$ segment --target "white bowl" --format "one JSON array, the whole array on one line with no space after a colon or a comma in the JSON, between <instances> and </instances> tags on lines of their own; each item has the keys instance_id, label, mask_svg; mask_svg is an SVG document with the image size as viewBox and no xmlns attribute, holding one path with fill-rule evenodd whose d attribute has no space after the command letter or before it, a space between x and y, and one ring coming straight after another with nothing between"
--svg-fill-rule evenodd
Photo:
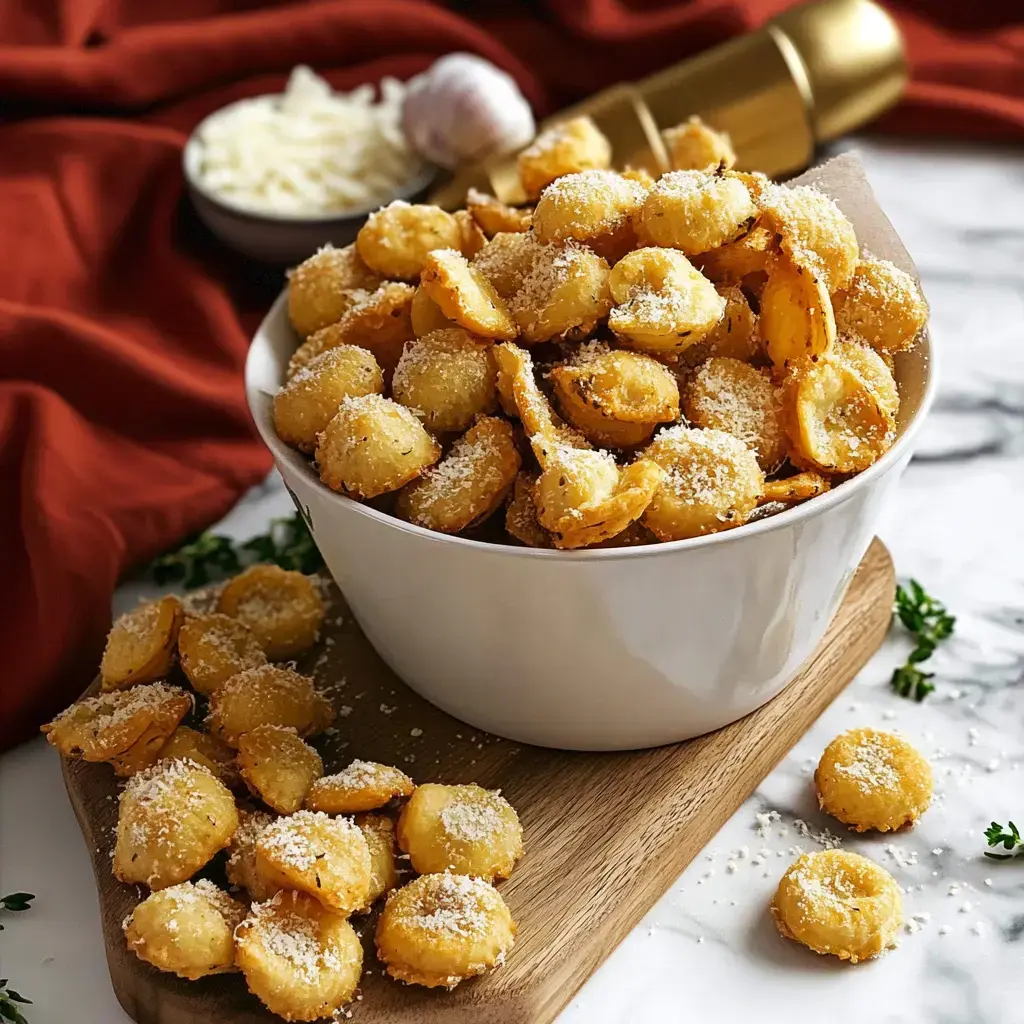
<instances>
[{"instance_id":1,"label":"white bowl","mask_svg":"<svg viewBox=\"0 0 1024 1024\"><path fill-rule=\"evenodd\" d=\"M928 339L896 360L902 395L900 435L892 449L868 470L819 497L773 517L708 537L640 547L576 551L540 550L446 536L407 523L327 489L304 457L281 442L273 429L272 401L297 340L287 320L286 296L281 295L257 332L246 365L247 398L258 428L357 621L379 654L406 683L440 708L471 725L511 739L545 746L586 750L634 749L679 741L724 726L756 709L777 694L816 648L874 534L880 512L910 458L913 438L933 397L935 376Z\"/></svg>"},{"instance_id":2,"label":"white bowl","mask_svg":"<svg viewBox=\"0 0 1024 1024\"><path fill-rule=\"evenodd\" d=\"M341 214L316 215L257 213L239 206L205 187L201 181L199 170L202 159L202 131L209 118L219 116L237 104L231 104L213 113L196 127L186 144L182 157L183 173L192 202L201 220L225 245L250 258L270 264L289 265L298 263L328 243L341 247L352 242L370 212L395 199L414 201L424 197L439 173L436 166L429 163L403 186L381 203Z\"/></svg>"}]
</instances>

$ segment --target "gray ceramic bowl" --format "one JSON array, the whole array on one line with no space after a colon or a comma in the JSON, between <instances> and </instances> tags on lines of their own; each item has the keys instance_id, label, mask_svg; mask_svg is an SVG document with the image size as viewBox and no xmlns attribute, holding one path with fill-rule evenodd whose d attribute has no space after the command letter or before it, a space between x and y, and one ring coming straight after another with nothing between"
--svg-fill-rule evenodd
<instances>
[{"instance_id":1,"label":"gray ceramic bowl","mask_svg":"<svg viewBox=\"0 0 1024 1024\"><path fill-rule=\"evenodd\" d=\"M270 264L289 265L300 262L326 243L343 246L352 242L369 213L383 204L378 203L366 208L343 214L315 215L261 214L242 208L206 189L200 182L199 168L202 157L201 133L205 124L205 119L192 133L183 151L183 173L191 199L202 221L225 245L250 258ZM419 174L387 200L400 199L415 201L424 197L437 176L438 168L428 164ZM230 108L221 108L214 116Z\"/></svg>"}]
</instances>

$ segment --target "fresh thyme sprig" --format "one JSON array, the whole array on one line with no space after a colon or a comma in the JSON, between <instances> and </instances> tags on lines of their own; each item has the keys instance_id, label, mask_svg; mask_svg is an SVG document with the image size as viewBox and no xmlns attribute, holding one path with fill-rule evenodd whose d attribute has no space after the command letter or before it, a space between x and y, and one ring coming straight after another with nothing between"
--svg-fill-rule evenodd
<instances>
[{"instance_id":1,"label":"fresh thyme sprig","mask_svg":"<svg viewBox=\"0 0 1024 1024\"><path fill-rule=\"evenodd\" d=\"M985 856L993 859L1002 860L1011 859L1018 855L1024 847L1024 842L1017 827L1014 822L1009 821L1006 830L1001 824L994 822L984 831L989 847L1001 847L1010 852L1004 853L985 851Z\"/></svg>"},{"instance_id":2,"label":"fresh thyme sprig","mask_svg":"<svg viewBox=\"0 0 1024 1024\"><path fill-rule=\"evenodd\" d=\"M31 1001L13 989L9 988L7 979L0 979L0 1020L12 1024L29 1024L17 1005L31 1005ZM30 909L30 904L36 898L33 894L22 892L16 892L0 898L0 910L11 912L23 912ZM4 926L0 925L0 931Z\"/></svg>"},{"instance_id":3,"label":"fresh thyme sprig","mask_svg":"<svg viewBox=\"0 0 1024 1024\"><path fill-rule=\"evenodd\" d=\"M18 892L6 896L0 897L0 910L11 912L23 912L30 908L31 901L35 899L34 894ZM3 930L3 925L0 923L0 930Z\"/></svg>"},{"instance_id":4,"label":"fresh thyme sprig","mask_svg":"<svg viewBox=\"0 0 1024 1024\"><path fill-rule=\"evenodd\" d=\"M8 983L6 979L0 979L0 1020L16 1024L28 1024L28 1022L16 1004L31 1005L32 1001L21 995L16 991L7 987Z\"/></svg>"},{"instance_id":5,"label":"fresh thyme sprig","mask_svg":"<svg viewBox=\"0 0 1024 1024\"><path fill-rule=\"evenodd\" d=\"M302 516L296 513L291 516L273 519L267 534L256 536L242 543L235 542L232 538L207 531L188 539L177 549L156 558L147 569L147 574L158 584L181 582L188 589L231 577L246 566L258 562L270 562L287 569L310 573L322 567L322 558Z\"/></svg>"},{"instance_id":6,"label":"fresh thyme sprig","mask_svg":"<svg viewBox=\"0 0 1024 1024\"><path fill-rule=\"evenodd\" d=\"M944 605L930 596L916 580L911 579L907 590L901 585L897 587L894 613L904 627L915 638L915 646L905 663L894 671L891 680L892 688L900 695L920 702L935 689L932 680L934 673L925 672L918 666L932 656L938 644L949 637L954 630L956 618L948 613Z\"/></svg>"}]
</instances>

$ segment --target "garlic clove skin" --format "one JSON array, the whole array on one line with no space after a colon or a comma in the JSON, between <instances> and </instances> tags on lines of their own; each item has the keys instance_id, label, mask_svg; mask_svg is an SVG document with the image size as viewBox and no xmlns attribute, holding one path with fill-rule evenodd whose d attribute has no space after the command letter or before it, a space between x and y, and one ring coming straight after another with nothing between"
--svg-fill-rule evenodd
<instances>
[{"instance_id":1,"label":"garlic clove skin","mask_svg":"<svg viewBox=\"0 0 1024 1024\"><path fill-rule=\"evenodd\" d=\"M436 164L451 169L461 164L515 151L528 144L535 135L535 123L530 106L511 76L484 59L468 53L454 53L437 60L426 72L409 82L402 113L402 124L407 140L420 154Z\"/></svg>"}]
</instances>

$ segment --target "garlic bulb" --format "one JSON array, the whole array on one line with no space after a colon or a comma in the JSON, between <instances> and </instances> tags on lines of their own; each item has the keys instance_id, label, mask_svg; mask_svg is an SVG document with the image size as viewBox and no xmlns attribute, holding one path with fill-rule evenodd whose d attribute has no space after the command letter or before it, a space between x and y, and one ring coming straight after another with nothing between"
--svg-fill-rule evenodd
<instances>
[{"instance_id":1,"label":"garlic bulb","mask_svg":"<svg viewBox=\"0 0 1024 1024\"><path fill-rule=\"evenodd\" d=\"M531 141L536 130L530 106L511 77L486 60L468 53L455 53L443 57L423 74L409 82L402 113L403 130L410 144L424 157L446 168L519 149Z\"/></svg>"}]
</instances>

